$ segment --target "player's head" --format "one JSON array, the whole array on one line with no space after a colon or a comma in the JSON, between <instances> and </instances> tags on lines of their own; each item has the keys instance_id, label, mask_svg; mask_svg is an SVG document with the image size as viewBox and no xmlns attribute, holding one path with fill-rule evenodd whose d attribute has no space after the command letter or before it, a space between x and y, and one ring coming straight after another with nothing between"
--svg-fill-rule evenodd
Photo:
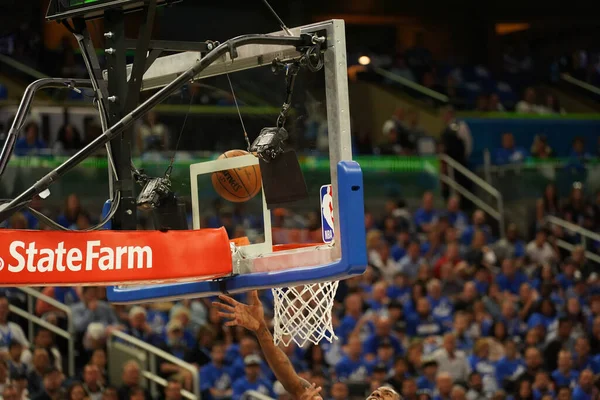
<instances>
[{"instance_id":1,"label":"player's head","mask_svg":"<svg viewBox=\"0 0 600 400\"><path fill-rule=\"evenodd\" d=\"M374 390L367 398L367 400L400 400L401 396L392 388L388 386L381 386Z\"/></svg>"}]
</instances>

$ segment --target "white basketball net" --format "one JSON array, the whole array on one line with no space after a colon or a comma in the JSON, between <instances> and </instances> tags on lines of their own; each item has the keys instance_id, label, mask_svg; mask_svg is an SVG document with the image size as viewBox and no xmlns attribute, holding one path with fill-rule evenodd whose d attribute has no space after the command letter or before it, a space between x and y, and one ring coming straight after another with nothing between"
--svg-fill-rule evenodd
<instances>
[{"instance_id":1,"label":"white basketball net","mask_svg":"<svg viewBox=\"0 0 600 400\"><path fill-rule=\"evenodd\" d=\"M324 338L331 342L337 338L334 333L332 323L332 310L334 299L338 286L338 281L309 284L302 286L286 288L272 288L274 299L274 338L275 344L283 343L287 347L292 340L302 348L308 341L316 345Z\"/></svg>"}]
</instances>

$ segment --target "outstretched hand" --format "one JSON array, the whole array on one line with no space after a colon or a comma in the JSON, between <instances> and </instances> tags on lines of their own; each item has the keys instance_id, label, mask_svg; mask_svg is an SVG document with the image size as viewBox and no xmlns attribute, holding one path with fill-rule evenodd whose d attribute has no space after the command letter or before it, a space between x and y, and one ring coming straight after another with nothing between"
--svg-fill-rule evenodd
<instances>
[{"instance_id":1,"label":"outstretched hand","mask_svg":"<svg viewBox=\"0 0 600 400\"><path fill-rule=\"evenodd\" d=\"M249 293L250 303L247 305L239 302L229 296L221 295L219 297L220 302L213 302L213 306L219 309L218 315L227 320L224 326L241 326L251 331L256 332L264 322L264 311L256 290Z\"/></svg>"},{"instance_id":2,"label":"outstretched hand","mask_svg":"<svg viewBox=\"0 0 600 400\"><path fill-rule=\"evenodd\" d=\"M322 389L321 387L318 387L313 383L310 387L306 388L305 392L303 393L299 399L300 400L322 400L320 393Z\"/></svg>"}]
</instances>

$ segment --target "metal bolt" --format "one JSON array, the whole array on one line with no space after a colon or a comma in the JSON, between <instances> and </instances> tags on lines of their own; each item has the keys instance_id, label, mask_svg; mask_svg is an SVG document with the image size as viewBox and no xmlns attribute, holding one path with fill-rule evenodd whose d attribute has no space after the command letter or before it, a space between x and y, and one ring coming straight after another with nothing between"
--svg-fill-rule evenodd
<instances>
[{"instance_id":1,"label":"metal bolt","mask_svg":"<svg viewBox=\"0 0 600 400\"><path fill-rule=\"evenodd\" d=\"M207 48L210 52L213 48L213 44L212 43L209 43L207 44Z\"/></svg>"},{"instance_id":2,"label":"metal bolt","mask_svg":"<svg viewBox=\"0 0 600 400\"><path fill-rule=\"evenodd\" d=\"M320 37L315 35L313 36L312 37L312 43L315 44L319 44L324 42L325 41L325 37L321 36Z\"/></svg>"},{"instance_id":3,"label":"metal bolt","mask_svg":"<svg viewBox=\"0 0 600 400\"><path fill-rule=\"evenodd\" d=\"M109 101L115 103L118 99L118 97L116 96L110 96L106 99Z\"/></svg>"},{"instance_id":4,"label":"metal bolt","mask_svg":"<svg viewBox=\"0 0 600 400\"><path fill-rule=\"evenodd\" d=\"M114 36L113 32L109 32L111 31L104 33L104 37L108 39L110 39L114 37Z\"/></svg>"},{"instance_id":5,"label":"metal bolt","mask_svg":"<svg viewBox=\"0 0 600 400\"><path fill-rule=\"evenodd\" d=\"M127 209L129 210L126 210L126 214L130 215L134 214L133 213L131 209Z\"/></svg>"},{"instance_id":6,"label":"metal bolt","mask_svg":"<svg viewBox=\"0 0 600 400\"><path fill-rule=\"evenodd\" d=\"M113 48L107 48L109 49L105 49L105 53L111 55L115 54L116 52L117 51Z\"/></svg>"}]
</instances>

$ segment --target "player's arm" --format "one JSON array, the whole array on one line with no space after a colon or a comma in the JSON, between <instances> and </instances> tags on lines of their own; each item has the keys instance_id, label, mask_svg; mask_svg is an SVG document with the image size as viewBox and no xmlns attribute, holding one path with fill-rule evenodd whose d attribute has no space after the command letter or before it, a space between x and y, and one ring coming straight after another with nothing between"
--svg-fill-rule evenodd
<instances>
[{"instance_id":1,"label":"player's arm","mask_svg":"<svg viewBox=\"0 0 600 400\"><path fill-rule=\"evenodd\" d=\"M222 295L218 297L222 302L216 302L212 304L219 309L219 316L228 320L225 324L227 326L242 326L255 333L267 362L277 378L287 391L298 400L307 394L307 388L311 388L311 385L305 380L299 377L286 354L280 348L274 344L273 338L264 318L264 313L257 291L250 292L250 305L243 304L230 297ZM312 388L315 390L321 388Z\"/></svg>"}]
</instances>

